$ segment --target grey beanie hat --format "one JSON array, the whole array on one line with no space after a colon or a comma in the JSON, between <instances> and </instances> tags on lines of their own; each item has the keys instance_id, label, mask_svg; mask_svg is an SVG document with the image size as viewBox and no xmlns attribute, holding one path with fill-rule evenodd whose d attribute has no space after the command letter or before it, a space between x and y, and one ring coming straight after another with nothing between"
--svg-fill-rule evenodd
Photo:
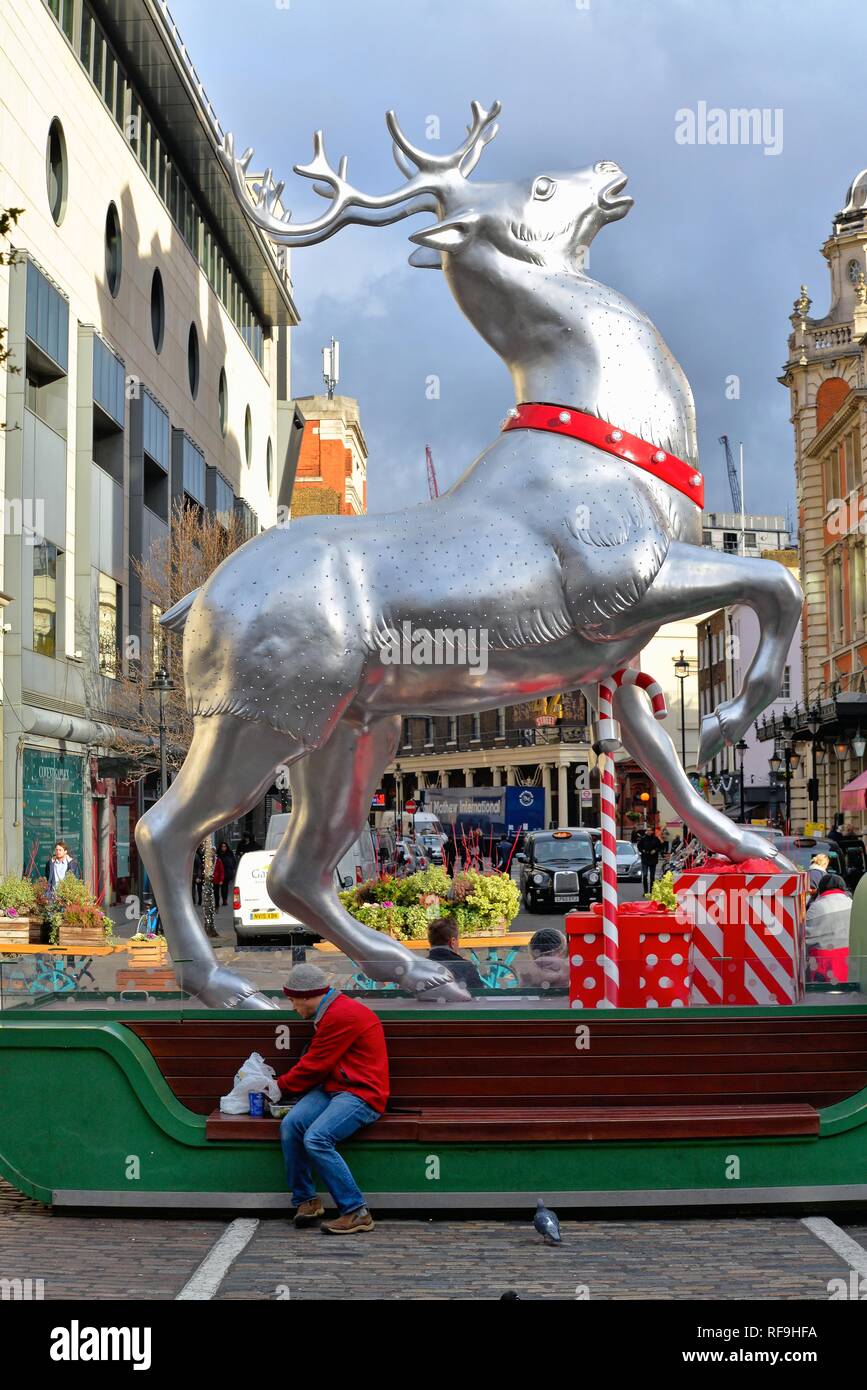
<instances>
[{"instance_id":1,"label":"grey beanie hat","mask_svg":"<svg viewBox=\"0 0 867 1390\"><path fill-rule=\"evenodd\" d=\"M312 997L323 994L328 990L329 986L325 973L317 966L309 964L298 964L291 969L283 988L283 993L289 997Z\"/></svg>"}]
</instances>

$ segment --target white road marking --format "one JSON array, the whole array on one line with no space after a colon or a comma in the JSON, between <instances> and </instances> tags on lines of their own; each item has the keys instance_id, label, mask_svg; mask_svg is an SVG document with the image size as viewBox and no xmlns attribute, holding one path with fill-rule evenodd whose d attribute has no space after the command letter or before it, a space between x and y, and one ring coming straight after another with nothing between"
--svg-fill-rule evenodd
<instances>
[{"instance_id":1,"label":"white road marking","mask_svg":"<svg viewBox=\"0 0 867 1390\"><path fill-rule=\"evenodd\" d=\"M232 1265L250 1242L259 1225L259 1219L235 1219L225 1230L186 1284L178 1294L175 1300L209 1300L213 1298Z\"/></svg>"},{"instance_id":2,"label":"white road marking","mask_svg":"<svg viewBox=\"0 0 867 1390\"><path fill-rule=\"evenodd\" d=\"M830 1219L822 1217L802 1218L802 1223L815 1235L843 1259L848 1265L862 1276L867 1278L867 1251Z\"/></svg>"}]
</instances>

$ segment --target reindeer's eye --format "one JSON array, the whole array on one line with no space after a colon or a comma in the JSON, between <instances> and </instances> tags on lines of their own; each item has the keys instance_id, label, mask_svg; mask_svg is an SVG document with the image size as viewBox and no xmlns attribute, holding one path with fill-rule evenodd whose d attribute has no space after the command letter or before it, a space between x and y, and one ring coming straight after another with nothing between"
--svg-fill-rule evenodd
<instances>
[{"instance_id":1,"label":"reindeer's eye","mask_svg":"<svg viewBox=\"0 0 867 1390\"><path fill-rule=\"evenodd\" d=\"M542 176L536 180L533 190L533 198L539 200L547 200L552 196L556 188L556 181L546 176Z\"/></svg>"}]
</instances>

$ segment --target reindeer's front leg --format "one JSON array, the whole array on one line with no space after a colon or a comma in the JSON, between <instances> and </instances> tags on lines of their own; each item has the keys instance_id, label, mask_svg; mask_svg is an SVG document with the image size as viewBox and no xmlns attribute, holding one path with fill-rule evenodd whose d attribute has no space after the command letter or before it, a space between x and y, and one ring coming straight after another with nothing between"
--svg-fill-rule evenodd
<instances>
[{"instance_id":1,"label":"reindeer's front leg","mask_svg":"<svg viewBox=\"0 0 867 1390\"><path fill-rule=\"evenodd\" d=\"M799 585L788 570L778 562L729 555L703 547L674 543L641 605L640 616L662 624L741 602L755 610L761 632L758 647L745 675L741 691L702 720L697 763L706 764L728 744L736 744L756 717L779 695L791 642L802 610L803 595Z\"/></svg>"},{"instance_id":2,"label":"reindeer's front leg","mask_svg":"<svg viewBox=\"0 0 867 1390\"><path fill-rule=\"evenodd\" d=\"M778 859L783 866L790 867L788 862L766 838L734 822L707 802L693 786L681 765L671 739L654 717L645 695L638 687L623 685L616 689L613 700L614 713L620 724L623 745L644 770L701 842L715 852L724 854L736 863L754 857Z\"/></svg>"},{"instance_id":3,"label":"reindeer's front leg","mask_svg":"<svg viewBox=\"0 0 867 1390\"><path fill-rule=\"evenodd\" d=\"M344 717L325 744L292 765L289 774L294 808L287 830L270 868L267 883L270 899L338 947L373 980L394 983L424 1000L467 1000L467 993L444 966L406 948L402 943L359 922L345 910L333 890L334 871L340 859L366 825L372 796L399 739L400 718L389 717L356 724Z\"/></svg>"}]
</instances>

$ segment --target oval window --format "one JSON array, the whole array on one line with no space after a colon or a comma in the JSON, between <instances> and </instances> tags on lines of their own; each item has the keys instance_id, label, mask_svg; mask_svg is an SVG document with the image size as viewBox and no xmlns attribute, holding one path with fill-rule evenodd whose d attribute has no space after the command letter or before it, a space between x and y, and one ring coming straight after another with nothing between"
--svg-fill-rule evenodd
<instances>
[{"instance_id":1,"label":"oval window","mask_svg":"<svg viewBox=\"0 0 867 1390\"><path fill-rule=\"evenodd\" d=\"M190 389L193 400L197 396L199 384L199 344L197 330L195 324L191 322L188 339L188 372Z\"/></svg>"},{"instance_id":2,"label":"oval window","mask_svg":"<svg viewBox=\"0 0 867 1390\"><path fill-rule=\"evenodd\" d=\"M120 284L122 272L122 246L120 222L116 206L112 202L107 211L105 231L105 257L106 281L112 297L116 297Z\"/></svg>"},{"instance_id":3,"label":"oval window","mask_svg":"<svg viewBox=\"0 0 867 1390\"><path fill-rule=\"evenodd\" d=\"M220 373L218 390L219 420L221 433L225 438L228 428L228 398L227 381L224 369L221 369Z\"/></svg>"},{"instance_id":4,"label":"oval window","mask_svg":"<svg viewBox=\"0 0 867 1390\"><path fill-rule=\"evenodd\" d=\"M152 277L151 296L151 319L152 335L155 348L158 353L162 350L165 328L165 302L162 278L159 270L155 269Z\"/></svg>"},{"instance_id":5,"label":"oval window","mask_svg":"<svg viewBox=\"0 0 867 1390\"><path fill-rule=\"evenodd\" d=\"M245 455L248 466L250 465L252 456L252 419L249 404L246 409L245 416L244 437L245 435Z\"/></svg>"},{"instance_id":6,"label":"oval window","mask_svg":"<svg viewBox=\"0 0 867 1390\"><path fill-rule=\"evenodd\" d=\"M267 444L266 459L266 479L267 489L270 495L272 489L273 461L273 449L270 437Z\"/></svg>"},{"instance_id":7,"label":"oval window","mask_svg":"<svg viewBox=\"0 0 867 1390\"><path fill-rule=\"evenodd\" d=\"M59 225L65 212L67 193L67 182L68 172L65 137L60 121L55 118L51 123L49 130L46 151L46 168L47 190L50 211L55 224Z\"/></svg>"}]
</instances>

